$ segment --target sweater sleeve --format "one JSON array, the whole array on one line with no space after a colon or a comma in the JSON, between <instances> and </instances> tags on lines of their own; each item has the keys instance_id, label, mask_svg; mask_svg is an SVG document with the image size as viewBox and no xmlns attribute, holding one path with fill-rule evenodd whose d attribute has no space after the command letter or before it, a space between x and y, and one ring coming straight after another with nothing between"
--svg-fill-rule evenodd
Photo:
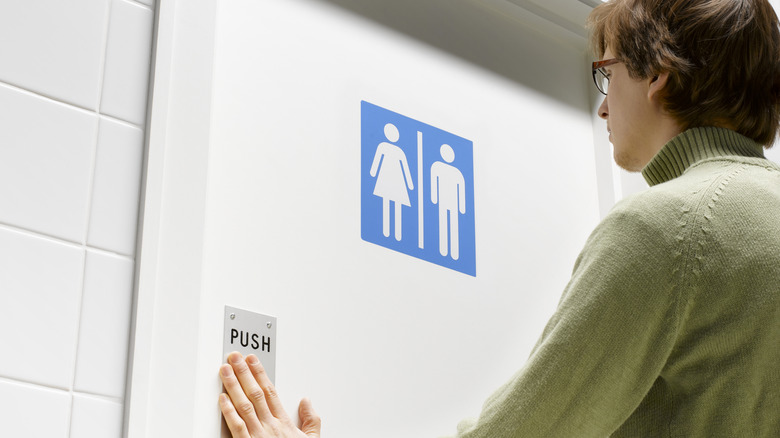
<instances>
[{"instance_id":1,"label":"sweater sleeve","mask_svg":"<svg viewBox=\"0 0 780 438\"><path fill-rule=\"evenodd\" d=\"M609 435L627 419L640 403L658 377L672 349L677 326L679 283L674 278L683 259L682 238L669 230L669 225L653 219L653 212L648 209L635 210L627 203L619 206L596 228L579 257L555 314L551 318L525 366L487 400L479 419L463 421L458 426L457 438L542 437L604 437Z\"/></svg>"}]
</instances>

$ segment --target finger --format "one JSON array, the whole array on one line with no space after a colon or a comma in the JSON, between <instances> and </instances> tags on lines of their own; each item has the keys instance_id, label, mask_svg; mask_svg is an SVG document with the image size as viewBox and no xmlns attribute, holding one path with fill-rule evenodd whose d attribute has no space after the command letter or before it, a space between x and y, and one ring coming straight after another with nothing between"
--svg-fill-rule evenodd
<instances>
[{"instance_id":1,"label":"finger","mask_svg":"<svg viewBox=\"0 0 780 438\"><path fill-rule=\"evenodd\" d=\"M260 422L256 414L253 403L248 399L235 374L231 365L225 364L220 369L220 377L230 398L231 404L250 433L260 430L261 426Z\"/></svg>"},{"instance_id":2,"label":"finger","mask_svg":"<svg viewBox=\"0 0 780 438\"><path fill-rule=\"evenodd\" d=\"M321 419L318 414L314 410L311 402L308 398L304 398L300 403L299 408L299 414L300 424L299 429L305 434L311 438L319 438L321 433Z\"/></svg>"},{"instance_id":3,"label":"finger","mask_svg":"<svg viewBox=\"0 0 780 438\"><path fill-rule=\"evenodd\" d=\"M251 438L245 423L239 415L227 394L221 393L219 399L220 409L233 438Z\"/></svg>"},{"instance_id":4,"label":"finger","mask_svg":"<svg viewBox=\"0 0 780 438\"><path fill-rule=\"evenodd\" d=\"M273 422L274 418L267 404L264 390L258 383L248 365L239 352L232 352L228 357L229 362L238 379L245 395L254 407L254 411L259 419L261 423L269 423Z\"/></svg>"},{"instance_id":5,"label":"finger","mask_svg":"<svg viewBox=\"0 0 780 438\"><path fill-rule=\"evenodd\" d=\"M246 361L256 381L263 390L268 407L271 413L282 422L291 422L290 418L286 412L276 390L267 373L258 358L254 354L247 355Z\"/></svg>"}]
</instances>

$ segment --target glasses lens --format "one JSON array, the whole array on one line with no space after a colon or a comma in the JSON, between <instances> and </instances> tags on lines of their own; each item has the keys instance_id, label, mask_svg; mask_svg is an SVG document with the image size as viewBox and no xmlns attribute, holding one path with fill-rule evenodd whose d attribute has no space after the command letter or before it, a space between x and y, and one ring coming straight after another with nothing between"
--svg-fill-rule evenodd
<instances>
[{"instance_id":1,"label":"glasses lens","mask_svg":"<svg viewBox=\"0 0 780 438\"><path fill-rule=\"evenodd\" d=\"M601 69L597 69L596 82L599 89L605 96L608 92L609 79L607 77Z\"/></svg>"}]
</instances>

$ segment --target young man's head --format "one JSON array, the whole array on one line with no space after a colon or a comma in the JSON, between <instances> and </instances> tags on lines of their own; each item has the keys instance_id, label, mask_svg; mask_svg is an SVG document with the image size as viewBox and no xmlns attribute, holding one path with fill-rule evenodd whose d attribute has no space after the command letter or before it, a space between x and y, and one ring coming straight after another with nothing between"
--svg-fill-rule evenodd
<instances>
[{"instance_id":1,"label":"young man's head","mask_svg":"<svg viewBox=\"0 0 780 438\"><path fill-rule=\"evenodd\" d=\"M591 44L599 59L615 58L617 62L605 67L604 72L611 74L609 94L599 111L612 130L617 159L622 147L629 156L631 147L641 148L645 153L628 157L633 163L618 163L631 170L639 170L662 145L656 143L678 131L701 126L718 126L730 128L765 145L773 144L780 121L780 33L776 14L767 0L611 0L594 9L589 18ZM655 139L643 141L653 146L639 145L643 133ZM645 97L643 102L634 102L627 108L626 100ZM633 88L617 84L619 80L633 84ZM670 118L658 123L654 116ZM665 132L656 132L657 127L647 125L659 125ZM618 77L624 74L629 77L623 80Z\"/></svg>"}]
</instances>

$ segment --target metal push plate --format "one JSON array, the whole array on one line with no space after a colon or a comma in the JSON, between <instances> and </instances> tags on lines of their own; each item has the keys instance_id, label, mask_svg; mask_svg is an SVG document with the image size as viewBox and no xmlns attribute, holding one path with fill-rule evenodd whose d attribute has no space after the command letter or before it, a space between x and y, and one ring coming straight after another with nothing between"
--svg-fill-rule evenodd
<instances>
[{"instance_id":1,"label":"metal push plate","mask_svg":"<svg viewBox=\"0 0 780 438\"><path fill-rule=\"evenodd\" d=\"M259 358L271 381L275 384L276 345L276 318L274 317L228 306L225 306L225 316L223 346L223 361L231 351L238 351L245 357L250 354L254 354Z\"/></svg>"}]
</instances>

